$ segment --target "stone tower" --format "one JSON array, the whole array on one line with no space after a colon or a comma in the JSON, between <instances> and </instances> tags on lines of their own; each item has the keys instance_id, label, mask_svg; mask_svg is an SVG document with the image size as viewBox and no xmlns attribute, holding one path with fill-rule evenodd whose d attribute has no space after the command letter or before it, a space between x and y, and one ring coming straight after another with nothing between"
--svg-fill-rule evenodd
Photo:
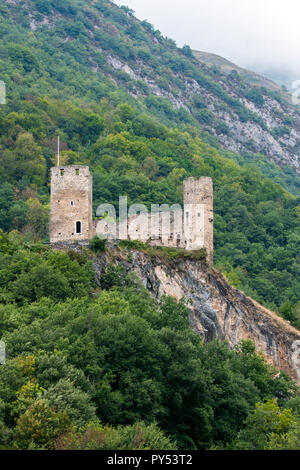
<instances>
[{"instance_id":1,"label":"stone tower","mask_svg":"<svg viewBox=\"0 0 300 470\"><path fill-rule=\"evenodd\" d=\"M51 198L50 221L50 242L54 243L62 241L89 240L93 235L92 204L92 177L88 168L90 167L77 165L78 166L71 166L53 167L51 170Z\"/></svg>"},{"instance_id":2,"label":"stone tower","mask_svg":"<svg viewBox=\"0 0 300 470\"><path fill-rule=\"evenodd\" d=\"M211 177L202 177L198 180L191 177L184 181L184 227L185 247L189 250L196 250L205 247L207 251L207 260L210 265L213 265L213 183Z\"/></svg>"}]
</instances>

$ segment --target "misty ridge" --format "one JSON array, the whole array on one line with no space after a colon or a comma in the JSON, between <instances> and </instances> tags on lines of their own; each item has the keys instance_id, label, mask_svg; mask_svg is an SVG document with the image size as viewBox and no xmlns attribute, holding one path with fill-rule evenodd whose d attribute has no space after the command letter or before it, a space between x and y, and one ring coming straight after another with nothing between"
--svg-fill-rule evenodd
<instances>
[{"instance_id":1,"label":"misty ridge","mask_svg":"<svg viewBox=\"0 0 300 470\"><path fill-rule=\"evenodd\" d=\"M298 2L294 0L266 0L262 1L214 0L208 2L204 0L188 0L182 10L182 2L178 0L165 0L161 2L154 0L150 4L145 0L119 0L114 3L121 5L127 5L134 10L140 20L146 19L167 36L176 40L179 46L189 44L192 49L220 55L241 67L252 70L278 82L291 90L293 81L300 79L300 54L299 50L300 36L298 21L300 14L300 7Z\"/></svg>"}]
</instances>

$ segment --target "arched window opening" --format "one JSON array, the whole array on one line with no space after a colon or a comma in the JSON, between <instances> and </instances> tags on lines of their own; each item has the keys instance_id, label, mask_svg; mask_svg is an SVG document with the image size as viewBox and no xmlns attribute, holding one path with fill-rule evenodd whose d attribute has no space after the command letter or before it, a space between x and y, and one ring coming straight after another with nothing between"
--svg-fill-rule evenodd
<instances>
[{"instance_id":1,"label":"arched window opening","mask_svg":"<svg viewBox=\"0 0 300 470\"><path fill-rule=\"evenodd\" d=\"M80 221L79 221L77 222L76 223L76 233L78 234L82 233L82 225Z\"/></svg>"}]
</instances>

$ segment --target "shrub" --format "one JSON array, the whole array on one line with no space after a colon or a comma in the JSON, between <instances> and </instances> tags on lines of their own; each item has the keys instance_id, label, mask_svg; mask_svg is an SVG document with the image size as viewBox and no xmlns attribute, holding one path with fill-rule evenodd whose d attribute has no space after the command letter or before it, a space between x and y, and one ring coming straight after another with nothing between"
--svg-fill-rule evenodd
<instances>
[{"instance_id":1,"label":"shrub","mask_svg":"<svg viewBox=\"0 0 300 470\"><path fill-rule=\"evenodd\" d=\"M104 252L106 248L106 239L101 239L97 236L95 236L89 243L89 249L95 253Z\"/></svg>"},{"instance_id":2,"label":"shrub","mask_svg":"<svg viewBox=\"0 0 300 470\"><path fill-rule=\"evenodd\" d=\"M182 258L186 258L196 260L206 260L207 254L206 249L204 248L197 250L187 250L179 248L162 246L152 246L148 243L144 243L140 241L136 240L122 240L119 245L120 248L125 248L134 250L141 251L148 254L152 257L158 257L169 261Z\"/></svg>"},{"instance_id":3,"label":"shrub","mask_svg":"<svg viewBox=\"0 0 300 470\"><path fill-rule=\"evenodd\" d=\"M147 425L143 422L139 422L133 425L121 426L114 428L107 426L103 427L100 423L97 424L93 423L78 431L68 433L68 434L59 438L56 443L56 450L177 450L176 444L169 439L158 427L155 423Z\"/></svg>"},{"instance_id":4,"label":"shrub","mask_svg":"<svg viewBox=\"0 0 300 470\"><path fill-rule=\"evenodd\" d=\"M57 412L55 409L51 408L46 400L38 400L32 405L31 405L25 413L19 417L14 433L14 444L17 449L27 449L33 444L34 448L49 449L53 449L55 440L57 439L59 435L67 432L71 426L69 418L65 411L63 412Z\"/></svg>"}]
</instances>

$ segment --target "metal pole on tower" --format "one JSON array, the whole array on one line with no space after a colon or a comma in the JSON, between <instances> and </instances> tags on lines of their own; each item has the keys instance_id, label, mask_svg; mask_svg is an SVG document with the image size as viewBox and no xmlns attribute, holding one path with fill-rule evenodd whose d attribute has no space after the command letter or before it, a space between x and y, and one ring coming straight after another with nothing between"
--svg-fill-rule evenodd
<instances>
[{"instance_id":1,"label":"metal pole on tower","mask_svg":"<svg viewBox=\"0 0 300 470\"><path fill-rule=\"evenodd\" d=\"M57 165L59 168L60 164L60 138L58 135L58 139L57 154Z\"/></svg>"}]
</instances>

